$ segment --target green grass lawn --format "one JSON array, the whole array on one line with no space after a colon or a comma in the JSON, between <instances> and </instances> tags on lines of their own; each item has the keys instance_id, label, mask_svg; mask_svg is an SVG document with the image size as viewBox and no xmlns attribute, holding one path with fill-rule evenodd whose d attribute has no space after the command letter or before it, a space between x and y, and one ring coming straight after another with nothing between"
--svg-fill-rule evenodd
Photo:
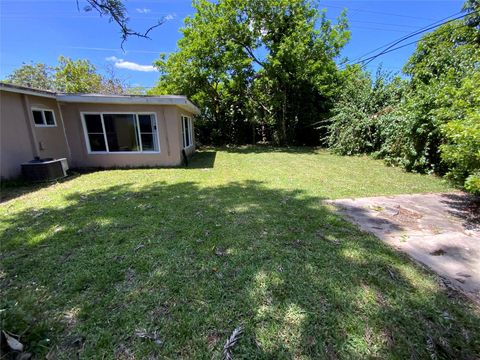
<instances>
[{"instance_id":1,"label":"green grass lawn","mask_svg":"<svg viewBox=\"0 0 480 360\"><path fill-rule=\"evenodd\" d=\"M224 343L236 327L242 326L245 330L231 352L236 359L294 358L299 359L338 358L444 358L473 359L480 356L480 315L477 308L445 290L437 279L372 236L359 231L322 204L323 199L452 190L438 178L405 173L367 158L333 156L324 151L241 148L198 152L189 168L102 171L78 176L44 188L3 188L2 194L7 200L0 204L1 260L1 313L3 329L19 335L31 353L58 359L87 358L110 359L187 358L204 359L221 358Z\"/></svg>"}]
</instances>

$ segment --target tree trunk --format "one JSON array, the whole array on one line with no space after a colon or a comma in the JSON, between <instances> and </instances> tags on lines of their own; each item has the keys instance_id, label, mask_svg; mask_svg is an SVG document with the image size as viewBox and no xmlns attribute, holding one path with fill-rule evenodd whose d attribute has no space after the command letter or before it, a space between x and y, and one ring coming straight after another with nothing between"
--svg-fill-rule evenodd
<instances>
[{"instance_id":1,"label":"tree trunk","mask_svg":"<svg viewBox=\"0 0 480 360\"><path fill-rule=\"evenodd\" d=\"M279 144L283 146L287 144L286 123L286 95L285 86L283 89L282 109L281 126L280 131Z\"/></svg>"}]
</instances>

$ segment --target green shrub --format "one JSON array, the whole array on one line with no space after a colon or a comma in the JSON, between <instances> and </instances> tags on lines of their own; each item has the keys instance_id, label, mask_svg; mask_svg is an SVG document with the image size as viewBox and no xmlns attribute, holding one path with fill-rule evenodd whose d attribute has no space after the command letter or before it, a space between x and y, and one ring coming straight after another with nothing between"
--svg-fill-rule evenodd
<instances>
[{"instance_id":1,"label":"green shrub","mask_svg":"<svg viewBox=\"0 0 480 360\"><path fill-rule=\"evenodd\" d=\"M471 193L476 195L480 195L480 172L476 172L476 173L470 175L466 178L465 183L465 189Z\"/></svg>"},{"instance_id":2,"label":"green shrub","mask_svg":"<svg viewBox=\"0 0 480 360\"><path fill-rule=\"evenodd\" d=\"M328 127L329 134L327 142L331 150L342 155L351 155L369 153L382 152L381 148L385 141L384 137L388 134L390 115L394 110L399 101L402 90L402 81L398 78L392 78L391 75L379 69L373 82L369 74L356 67L346 69L348 74L341 93L333 109L334 116L330 120Z\"/></svg>"},{"instance_id":3,"label":"green shrub","mask_svg":"<svg viewBox=\"0 0 480 360\"><path fill-rule=\"evenodd\" d=\"M389 164L401 166L410 171L441 174L463 186L472 193L479 193L480 161L480 80L480 43L476 41L478 32L474 27L465 26L463 21L459 20L442 26L422 38L404 69L405 73L410 76L408 81L392 78L380 70L373 82L370 76L358 68L353 67L346 70L347 77L340 96L334 107L334 114L328 127L329 131L328 144L333 151L344 155L371 154L378 158L383 158Z\"/></svg>"},{"instance_id":4,"label":"green shrub","mask_svg":"<svg viewBox=\"0 0 480 360\"><path fill-rule=\"evenodd\" d=\"M436 113L439 118L444 119L445 123L441 127L442 133L445 137L445 142L441 147L441 152L442 160L448 165L449 169L447 176L458 182L463 183L465 180L465 188L472 192L478 192L480 188L479 185L480 161L480 89L478 85L480 82L480 71L477 71L470 76L464 79L458 88L446 87L441 94L448 100L448 106L444 106L439 108Z\"/></svg>"}]
</instances>

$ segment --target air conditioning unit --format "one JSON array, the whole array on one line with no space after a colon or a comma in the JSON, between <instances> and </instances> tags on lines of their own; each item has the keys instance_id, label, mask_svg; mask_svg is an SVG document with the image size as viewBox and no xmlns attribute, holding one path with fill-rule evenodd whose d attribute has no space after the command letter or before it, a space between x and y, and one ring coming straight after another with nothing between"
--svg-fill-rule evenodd
<instances>
[{"instance_id":1,"label":"air conditioning unit","mask_svg":"<svg viewBox=\"0 0 480 360\"><path fill-rule=\"evenodd\" d=\"M69 169L67 159L63 158L58 159L48 158L41 159L37 157L34 160L21 164L22 172L23 177L29 180L34 181L46 181L59 179L67 176L67 170Z\"/></svg>"}]
</instances>

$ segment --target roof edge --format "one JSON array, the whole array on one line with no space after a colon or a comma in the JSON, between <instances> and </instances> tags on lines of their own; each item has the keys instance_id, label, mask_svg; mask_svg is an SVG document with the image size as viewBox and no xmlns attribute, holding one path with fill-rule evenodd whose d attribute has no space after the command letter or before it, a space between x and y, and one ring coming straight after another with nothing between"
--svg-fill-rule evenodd
<instances>
[{"instance_id":1,"label":"roof edge","mask_svg":"<svg viewBox=\"0 0 480 360\"><path fill-rule=\"evenodd\" d=\"M56 98L56 93L51 91L33 88L26 87L2 82L0 82L0 90L2 90L10 92L18 93L30 95L39 96L50 98Z\"/></svg>"},{"instance_id":2,"label":"roof edge","mask_svg":"<svg viewBox=\"0 0 480 360\"><path fill-rule=\"evenodd\" d=\"M198 115L200 113L200 109L189 100L186 96L174 95L148 96L111 95L113 96L105 95L72 94L57 94L57 101L65 103L85 103L108 104L125 104L148 105L170 105L177 106Z\"/></svg>"},{"instance_id":3,"label":"roof edge","mask_svg":"<svg viewBox=\"0 0 480 360\"><path fill-rule=\"evenodd\" d=\"M168 105L177 106L185 110L198 115L201 113L200 109L185 96L181 95L162 95L158 96L140 95L113 95L91 94L70 94L56 93L51 91L25 87L4 82L0 82L0 90L17 93L43 97L55 99L59 102L68 103L86 103L109 104L124 104L147 105Z\"/></svg>"}]
</instances>

